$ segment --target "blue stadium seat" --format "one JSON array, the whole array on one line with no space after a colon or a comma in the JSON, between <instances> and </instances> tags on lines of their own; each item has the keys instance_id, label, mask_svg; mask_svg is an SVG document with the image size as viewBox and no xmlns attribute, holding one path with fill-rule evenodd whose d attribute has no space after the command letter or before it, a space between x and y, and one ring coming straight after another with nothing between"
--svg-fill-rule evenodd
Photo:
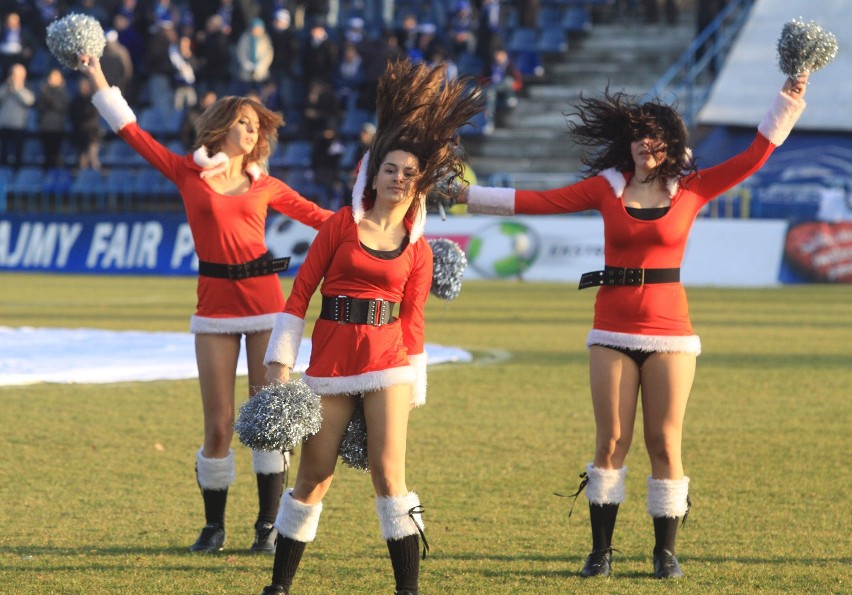
<instances>
[{"instance_id":1,"label":"blue stadium seat","mask_svg":"<svg viewBox=\"0 0 852 595\"><path fill-rule=\"evenodd\" d=\"M525 28L516 28L511 33L506 48L510 53L531 52L537 51L537 29L527 27Z\"/></svg>"},{"instance_id":2,"label":"blue stadium seat","mask_svg":"<svg viewBox=\"0 0 852 595\"><path fill-rule=\"evenodd\" d=\"M46 193L61 195L67 194L70 190L73 180L73 176L70 170L65 168L52 168L43 174L43 182L42 191Z\"/></svg>"},{"instance_id":3,"label":"blue stadium seat","mask_svg":"<svg viewBox=\"0 0 852 595\"><path fill-rule=\"evenodd\" d=\"M347 111L339 128L339 134L345 138L358 136L363 125L372 120L373 113L369 111L361 109L351 109Z\"/></svg>"},{"instance_id":4,"label":"blue stadium seat","mask_svg":"<svg viewBox=\"0 0 852 595\"><path fill-rule=\"evenodd\" d=\"M554 25L560 23L563 17L563 7L556 5L549 6L545 5L540 7L536 19L537 29L542 30Z\"/></svg>"},{"instance_id":5,"label":"blue stadium seat","mask_svg":"<svg viewBox=\"0 0 852 595\"><path fill-rule=\"evenodd\" d=\"M7 191L11 194L19 197L28 196L33 196L41 193L44 180L44 175L41 167L31 166L25 166L18 169L11 181L7 187Z\"/></svg>"},{"instance_id":6,"label":"blue stadium seat","mask_svg":"<svg viewBox=\"0 0 852 595\"><path fill-rule=\"evenodd\" d=\"M78 171L72 182L69 192L69 196L72 204L77 205L84 210L95 210L93 207L100 209L104 207L104 177L99 171L91 169L83 169Z\"/></svg>"},{"instance_id":7,"label":"blue stadium seat","mask_svg":"<svg viewBox=\"0 0 852 595\"><path fill-rule=\"evenodd\" d=\"M308 141L293 141L286 143L283 149L283 153L280 160L280 166L287 168L309 168L311 165L311 160L312 144Z\"/></svg>"},{"instance_id":8,"label":"blue stadium seat","mask_svg":"<svg viewBox=\"0 0 852 595\"><path fill-rule=\"evenodd\" d=\"M487 132L490 122L488 115L484 112L481 112L472 118L470 123L466 124L459 129L459 134L463 137L475 137L484 136Z\"/></svg>"},{"instance_id":9,"label":"blue stadium seat","mask_svg":"<svg viewBox=\"0 0 852 595\"><path fill-rule=\"evenodd\" d=\"M566 11L561 21L562 28L568 35L584 35L589 33L593 27L591 16L588 10L583 6L577 6L571 8Z\"/></svg>"},{"instance_id":10,"label":"blue stadium seat","mask_svg":"<svg viewBox=\"0 0 852 595\"><path fill-rule=\"evenodd\" d=\"M42 142L37 138L29 138L25 140L22 155L22 164L26 166L44 165L45 160Z\"/></svg>"},{"instance_id":11,"label":"blue stadium seat","mask_svg":"<svg viewBox=\"0 0 852 595\"><path fill-rule=\"evenodd\" d=\"M549 26L541 31L537 44L538 51L544 54L564 54L568 49L568 44L565 33L559 24L555 26Z\"/></svg>"},{"instance_id":12,"label":"blue stadium seat","mask_svg":"<svg viewBox=\"0 0 852 595\"><path fill-rule=\"evenodd\" d=\"M147 163L139 154L122 139L118 138L107 142L106 146L102 149L101 158L102 164L107 167L125 167L146 165Z\"/></svg>"}]
</instances>

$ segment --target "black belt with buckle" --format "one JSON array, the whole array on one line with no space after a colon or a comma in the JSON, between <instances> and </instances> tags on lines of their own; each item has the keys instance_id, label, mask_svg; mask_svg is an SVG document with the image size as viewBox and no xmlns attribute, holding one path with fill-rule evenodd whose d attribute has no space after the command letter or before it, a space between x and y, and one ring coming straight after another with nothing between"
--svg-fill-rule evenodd
<instances>
[{"instance_id":1,"label":"black belt with buckle","mask_svg":"<svg viewBox=\"0 0 852 595\"><path fill-rule=\"evenodd\" d=\"M640 286L645 284L672 283L680 281L680 268L629 268L605 266L605 270L585 273L581 276L578 290L598 286L613 286L617 285L628 286Z\"/></svg>"},{"instance_id":2,"label":"black belt with buckle","mask_svg":"<svg viewBox=\"0 0 852 595\"><path fill-rule=\"evenodd\" d=\"M362 299L345 296L323 296L321 309L320 318L341 323L362 324L368 324L374 326L379 326L387 324L393 320L393 311L396 303L380 299Z\"/></svg>"},{"instance_id":3,"label":"black belt with buckle","mask_svg":"<svg viewBox=\"0 0 852 595\"><path fill-rule=\"evenodd\" d=\"M287 270L290 262L290 257L278 258L271 258L269 251L262 256L251 261L239 264L224 264L199 261L199 275L203 276L236 280L240 280L252 277L274 274Z\"/></svg>"}]
</instances>

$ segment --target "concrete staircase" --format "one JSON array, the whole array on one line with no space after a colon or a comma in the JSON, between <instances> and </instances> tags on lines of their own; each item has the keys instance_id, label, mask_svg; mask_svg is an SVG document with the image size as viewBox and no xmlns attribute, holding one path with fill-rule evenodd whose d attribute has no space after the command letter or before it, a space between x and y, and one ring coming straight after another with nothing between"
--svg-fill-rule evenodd
<instances>
[{"instance_id":1,"label":"concrete staircase","mask_svg":"<svg viewBox=\"0 0 852 595\"><path fill-rule=\"evenodd\" d=\"M505 127L495 129L489 136L467 137L462 141L471 159L471 165L483 184L490 175L497 173L552 174L575 174L581 166L580 149L568 138L566 112L571 112L580 95L600 97L608 84L611 91L621 90L637 96L647 92L694 38L696 17L693 3L686 0L682 4L677 24L647 24L638 19L614 18L610 21L597 23L586 37L571 40L566 54L545 64L546 82L527 84L518 105L508 117Z\"/></svg>"}]
</instances>

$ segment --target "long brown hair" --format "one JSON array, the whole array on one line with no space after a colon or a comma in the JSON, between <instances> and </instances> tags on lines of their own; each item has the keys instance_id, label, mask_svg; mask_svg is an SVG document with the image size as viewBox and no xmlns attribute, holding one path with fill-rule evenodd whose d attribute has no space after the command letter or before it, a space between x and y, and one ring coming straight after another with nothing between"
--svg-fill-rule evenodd
<instances>
[{"instance_id":1,"label":"long brown hair","mask_svg":"<svg viewBox=\"0 0 852 595\"><path fill-rule=\"evenodd\" d=\"M258 138L256 145L250 153L244 157L243 168L249 163L253 162L261 164L265 164L271 152L271 144L278 136L278 130L284 123L282 116L270 110L256 101L247 97L227 96L217 101L203 112L196 124L197 135L192 151L202 146L206 147L211 156L220 151L230 127L239 119L244 107L251 107L257 114L259 123Z\"/></svg>"},{"instance_id":2,"label":"long brown hair","mask_svg":"<svg viewBox=\"0 0 852 595\"><path fill-rule=\"evenodd\" d=\"M583 156L583 162L587 167L587 175L593 176L608 168L614 168L623 172L634 171L635 165L630 148L631 142L646 137L657 139L666 145L666 158L653 172L649 178L661 177L674 180L689 172L697 169L688 147L688 134L685 124L674 109L658 100L642 102L623 92L610 93L608 87L602 99L588 98L581 96L575 112L567 115L578 117L576 121L569 122L569 133L578 144L592 148L594 153Z\"/></svg>"},{"instance_id":3,"label":"long brown hair","mask_svg":"<svg viewBox=\"0 0 852 595\"><path fill-rule=\"evenodd\" d=\"M407 60L391 61L377 85L377 129L370 146L369 163L361 165L367 167L367 182L363 197L365 211L375 203L376 193L370 186L388 152L396 150L406 151L416 156L419 162L420 175L413 183L412 191L417 199L413 201L407 216L414 219L420 216L421 198L439 182L451 175L461 178L463 174L463 154L460 148L459 128L485 108L481 89L468 79L448 80L445 65L432 66L414 64Z\"/></svg>"}]
</instances>

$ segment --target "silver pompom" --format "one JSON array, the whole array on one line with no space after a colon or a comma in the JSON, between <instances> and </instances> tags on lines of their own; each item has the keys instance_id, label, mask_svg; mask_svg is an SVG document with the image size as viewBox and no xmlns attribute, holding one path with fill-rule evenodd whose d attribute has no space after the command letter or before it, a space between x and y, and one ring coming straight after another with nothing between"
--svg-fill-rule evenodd
<instances>
[{"instance_id":1,"label":"silver pompom","mask_svg":"<svg viewBox=\"0 0 852 595\"><path fill-rule=\"evenodd\" d=\"M366 472L369 471L369 466L367 448L367 428L363 408L363 398L361 398L347 426L343 439L339 448L339 455L343 463L354 469Z\"/></svg>"},{"instance_id":2,"label":"silver pompom","mask_svg":"<svg viewBox=\"0 0 852 595\"><path fill-rule=\"evenodd\" d=\"M87 15L73 13L51 23L47 28L46 35L46 44L53 55L62 65L75 70L79 64L78 56L82 54L90 55L100 58L103 53L106 41L103 29L97 19Z\"/></svg>"},{"instance_id":3,"label":"silver pompom","mask_svg":"<svg viewBox=\"0 0 852 595\"><path fill-rule=\"evenodd\" d=\"M301 379L292 379L284 383L273 383L263 388L241 405L238 418L234 427L241 443L255 450L274 451L287 451L293 449L308 437L318 432L322 422L322 409L320 399Z\"/></svg>"},{"instance_id":4,"label":"silver pompom","mask_svg":"<svg viewBox=\"0 0 852 595\"><path fill-rule=\"evenodd\" d=\"M459 195L462 189L462 180L454 174L444 178L432 187L425 197L425 201L427 212L434 213L439 213L442 219L446 220L446 210L450 208L457 203Z\"/></svg>"},{"instance_id":5,"label":"silver pompom","mask_svg":"<svg viewBox=\"0 0 852 595\"><path fill-rule=\"evenodd\" d=\"M467 260L464 252L456 242L443 238L428 240L433 252L433 277L431 289L431 293L440 299L453 300L458 296L461 290L463 273L467 265Z\"/></svg>"},{"instance_id":6,"label":"silver pompom","mask_svg":"<svg viewBox=\"0 0 852 595\"><path fill-rule=\"evenodd\" d=\"M794 79L808 73L812 73L825 67L835 58L838 50L837 40L833 34L824 30L813 21L806 22L794 19L785 24L778 42L778 53L779 65L781 72Z\"/></svg>"}]
</instances>

